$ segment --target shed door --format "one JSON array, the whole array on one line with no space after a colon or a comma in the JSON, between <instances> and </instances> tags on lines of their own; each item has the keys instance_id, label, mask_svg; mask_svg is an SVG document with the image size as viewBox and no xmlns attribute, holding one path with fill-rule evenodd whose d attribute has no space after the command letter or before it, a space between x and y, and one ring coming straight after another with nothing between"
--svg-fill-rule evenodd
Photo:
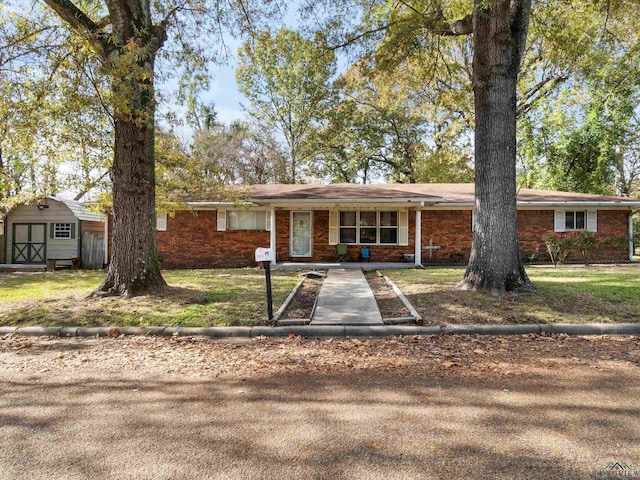
<instances>
[{"instance_id":1,"label":"shed door","mask_svg":"<svg viewBox=\"0 0 640 480\"><path fill-rule=\"evenodd\" d=\"M21 264L42 264L46 262L46 224L13 224L12 259L12 263Z\"/></svg>"}]
</instances>

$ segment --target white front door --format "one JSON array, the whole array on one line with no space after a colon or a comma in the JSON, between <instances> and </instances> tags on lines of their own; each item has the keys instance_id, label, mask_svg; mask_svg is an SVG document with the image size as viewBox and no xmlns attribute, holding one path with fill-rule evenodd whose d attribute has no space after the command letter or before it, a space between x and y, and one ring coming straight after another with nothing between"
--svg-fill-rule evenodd
<instances>
[{"instance_id":1,"label":"white front door","mask_svg":"<svg viewBox=\"0 0 640 480\"><path fill-rule=\"evenodd\" d=\"M312 215L310 211L292 211L291 216L291 257L311 257L312 253Z\"/></svg>"}]
</instances>

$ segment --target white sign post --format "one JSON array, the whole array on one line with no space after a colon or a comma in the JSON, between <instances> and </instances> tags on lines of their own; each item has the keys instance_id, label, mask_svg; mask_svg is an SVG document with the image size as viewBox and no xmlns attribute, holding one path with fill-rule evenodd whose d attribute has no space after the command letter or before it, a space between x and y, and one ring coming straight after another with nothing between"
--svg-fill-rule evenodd
<instances>
[{"instance_id":1,"label":"white sign post","mask_svg":"<svg viewBox=\"0 0 640 480\"><path fill-rule=\"evenodd\" d=\"M273 253L272 249L266 248L257 248L255 252L255 258L256 262L262 262L265 270L266 286L267 300L268 320L273 320L272 290L270 271L270 265L273 258Z\"/></svg>"}]
</instances>

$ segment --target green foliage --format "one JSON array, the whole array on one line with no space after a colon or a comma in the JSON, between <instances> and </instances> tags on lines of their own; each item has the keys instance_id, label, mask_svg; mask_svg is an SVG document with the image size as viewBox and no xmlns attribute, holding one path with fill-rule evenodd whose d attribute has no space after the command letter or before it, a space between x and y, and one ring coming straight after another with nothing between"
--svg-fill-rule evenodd
<instances>
[{"instance_id":1,"label":"green foliage","mask_svg":"<svg viewBox=\"0 0 640 480\"><path fill-rule=\"evenodd\" d=\"M588 265L592 254L597 247L598 247L600 243L600 239L596 233L589 231L584 231L578 232L573 236L573 241L580 253L585 265Z\"/></svg>"},{"instance_id":2,"label":"green foliage","mask_svg":"<svg viewBox=\"0 0 640 480\"><path fill-rule=\"evenodd\" d=\"M552 232L548 232L543 235L542 239L545 244L551 260L552 264L556 266L564 264L574 245L574 239L570 236Z\"/></svg>"},{"instance_id":3,"label":"green foliage","mask_svg":"<svg viewBox=\"0 0 640 480\"><path fill-rule=\"evenodd\" d=\"M333 51L328 49L321 36L317 35L313 40L307 39L297 32L282 28L273 34L268 30L258 32L253 40L245 42L239 52L239 65L236 75L240 91L250 100L249 111L252 116L267 127L276 129L286 142L289 167L288 181L294 183L300 179L302 163L311 155L309 140L311 127L319 121L332 96L331 82L336 70L336 61Z\"/></svg>"}]
</instances>

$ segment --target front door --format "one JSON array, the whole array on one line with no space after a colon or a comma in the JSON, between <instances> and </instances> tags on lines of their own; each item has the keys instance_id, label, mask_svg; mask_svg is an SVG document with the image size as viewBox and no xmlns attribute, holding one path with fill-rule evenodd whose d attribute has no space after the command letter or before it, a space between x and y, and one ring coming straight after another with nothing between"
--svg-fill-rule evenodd
<instances>
[{"instance_id":1,"label":"front door","mask_svg":"<svg viewBox=\"0 0 640 480\"><path fill-rule=\"evenodd\" d=\"M13 224L12 257L12 263L19 264L44 264L46 261L46 224Z\"/></svg>"},{"instance_id":2,"label":"front door","mask_svg":"<svg viewBox=\"0 0 640 480\"><path fill-rule=\"evenodd\" d=\"M310 211L293 211L291 218L291 257L311 257L312 251L312 216Z\"/></svg>"}]
</instances>

